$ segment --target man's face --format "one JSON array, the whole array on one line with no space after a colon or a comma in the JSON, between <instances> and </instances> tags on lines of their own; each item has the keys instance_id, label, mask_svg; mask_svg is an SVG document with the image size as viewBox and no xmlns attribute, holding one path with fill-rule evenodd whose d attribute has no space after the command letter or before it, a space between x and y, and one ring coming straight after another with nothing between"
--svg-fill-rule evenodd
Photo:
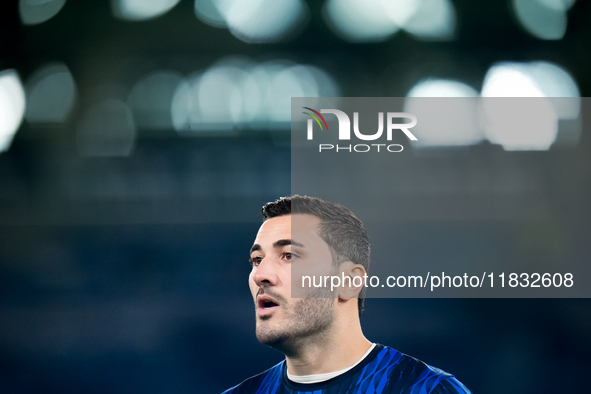
<instances>
[{"instance_id":1,"label":"man's face","mask_svg":"<svg viewBox=\"0 0 591 394\"><path fill-rule=\"evenodd\" d=\"M251 251L252 270L249 277L249 285L255 303L256 315L256 335L260 342L276 347L297 345L297 340L319 338L329 332L334 318L334 299L325 287L308 291L309 296L324 296L324 298L291 298L291 287L292 265L306 270L309 275L330 275L334 273L330 249L318 233L320 221L316 216L299 214L272 218L263 223L258 232Z\"/></svg>"}]
</instances>

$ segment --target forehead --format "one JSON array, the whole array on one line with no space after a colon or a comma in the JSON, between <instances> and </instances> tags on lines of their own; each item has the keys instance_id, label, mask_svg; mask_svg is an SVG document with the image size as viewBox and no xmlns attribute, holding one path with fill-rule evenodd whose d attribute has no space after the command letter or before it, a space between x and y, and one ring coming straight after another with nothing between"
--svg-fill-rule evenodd
<instances>
[{"instance_id":1,"label":"forehead","mask_svg":"<svg viewBox=\"0 0 591 394\"><path fill-rule=\"evenodd\" d=\"M255 243L260 245L269 244L282 239L291 239L304 245L308 242L317 242L321 239L318 231L320 223L320 219L316 216L304 214L296 214L277 217L269 219L262 224L256 236Z\"/></svg>"}]
</instances>

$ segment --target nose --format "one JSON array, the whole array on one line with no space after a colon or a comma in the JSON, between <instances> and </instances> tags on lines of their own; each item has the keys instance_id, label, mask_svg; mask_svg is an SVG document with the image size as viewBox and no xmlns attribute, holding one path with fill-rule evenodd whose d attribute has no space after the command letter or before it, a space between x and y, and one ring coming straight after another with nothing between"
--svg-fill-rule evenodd
<instances>
[{"instance_id":1,"label":"nose","mask_svg":"<svg viewBox=\"0 0 591 394\"><path fill-rule=\"evenodd\" d=\"M266 256L255 269L255 271L252 276L254 281L259 287L268 286L273 286L277 285L278 281L277 274L275 270L275 265L273 260L270 256Z\"/></svg>"}]
</instances>

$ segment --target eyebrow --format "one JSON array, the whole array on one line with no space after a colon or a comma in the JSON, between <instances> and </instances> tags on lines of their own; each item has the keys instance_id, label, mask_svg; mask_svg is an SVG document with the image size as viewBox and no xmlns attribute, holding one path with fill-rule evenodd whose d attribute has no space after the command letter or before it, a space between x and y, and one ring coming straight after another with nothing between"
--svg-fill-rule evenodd
<instances>
[{"instance_id":1,"label":"eyebrow","mask_svg":"<svg viewBox=\"0 0 591 394\"><path fill-rule=\"evenodd\" d=\"M304 247L304 245L295 241L291 239L281 239L273 243L273 248L277 248L289 245L292 245L298 247ZM252 253L256 251L262 250L262 247L258 244L254 244L249 252Z\"/></svg>"}]
</instances>

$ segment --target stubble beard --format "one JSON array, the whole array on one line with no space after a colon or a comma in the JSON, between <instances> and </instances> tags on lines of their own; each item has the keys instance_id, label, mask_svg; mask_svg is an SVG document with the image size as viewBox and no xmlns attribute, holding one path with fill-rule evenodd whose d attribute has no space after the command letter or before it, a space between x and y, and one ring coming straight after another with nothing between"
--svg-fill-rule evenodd
<instances>
[{"instance_id":1,"label":"stubble beard","mask_svg":"<svg viewBox=\"0 0 591 394\"><path fill-rule=\"evenodd\" d=\"M334 298L330 297L324 298L314 298L294 299L292 302L292 308L287 308L285 304L281 306L283 315L282 318L284 324L272 326L271 320L275 317L271 316L257 320L256 333L257 338L260 342L276 349L286 354L294 352L301 348L304 344L308 345L314 342L322 341L330 332L334 322Z\"/></svg>"}]
</instances>

